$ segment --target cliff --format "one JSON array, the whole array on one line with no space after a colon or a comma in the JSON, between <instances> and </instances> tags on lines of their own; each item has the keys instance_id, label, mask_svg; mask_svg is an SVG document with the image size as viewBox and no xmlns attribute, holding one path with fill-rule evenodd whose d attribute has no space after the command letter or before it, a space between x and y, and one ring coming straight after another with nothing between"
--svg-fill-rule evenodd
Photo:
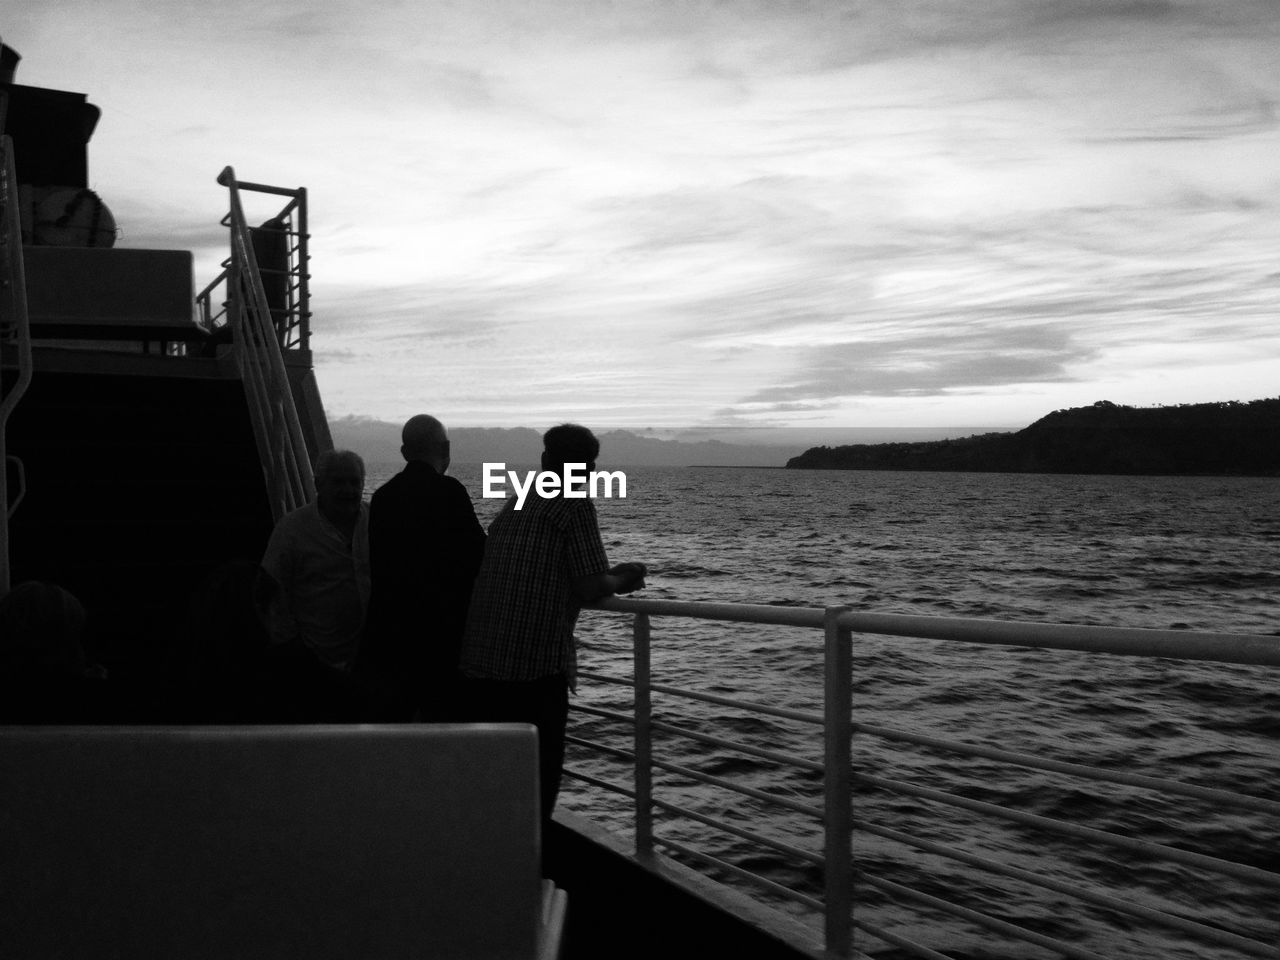
<instances>
[{"instance_id":1,"label":"cliff","mask_svg":"<svg viewBox=\"0 0 1280 960\"><path fill-rule=\"evenodd\" d=\"M1089 407L1055 411L1018 432L985 434L952 440L813 448L787 462L787 468L1107 474L1280 476L1280 398L1243 402L1210 403L1148 408L1126 407L1101 400Z\"/></svg>"}]
</instances>

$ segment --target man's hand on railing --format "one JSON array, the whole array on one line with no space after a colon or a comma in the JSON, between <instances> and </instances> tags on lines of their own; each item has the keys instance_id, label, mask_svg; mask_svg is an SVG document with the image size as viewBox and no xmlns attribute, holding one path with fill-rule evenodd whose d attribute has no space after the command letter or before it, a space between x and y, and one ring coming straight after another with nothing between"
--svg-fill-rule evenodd
<instances>
[{"instance_id":1,"label":"man's hand on railing","mask_svg":"<svg viewBox=\"0 0 1280 960\"><path fill-rule=\"evenodd\" d=\"M644 580L647 570L643 563L629 562L616 565L604 573L590 575L579 578L574 585L575 592L580 600L585 603L591 603L604 597L632 592L644 586Z\"/></svg>"},{"instance_id":2,"label":"man's hand on railing","mask_svg":"<svg viewBox=\"0 0 1280 960\"><path fill-rule=\"evenodd\" d=\"M618 594L627 594L644 587L647 570L644 564L637 562L627 562L615 565L608 573L618 579L618 584L612 592Z\"/></svg>"}]
</instances>

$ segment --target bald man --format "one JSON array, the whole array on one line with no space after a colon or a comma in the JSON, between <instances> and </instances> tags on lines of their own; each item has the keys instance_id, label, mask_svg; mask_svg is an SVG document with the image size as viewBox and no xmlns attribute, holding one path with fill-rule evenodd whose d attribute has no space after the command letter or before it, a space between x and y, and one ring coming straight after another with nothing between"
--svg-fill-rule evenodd
<instances>
[{"instance_id":1,"label":"bald man","mask_svg":"<svg viewBox=\"0 0 1280 960\"><path fill-rule=\"evenodd\" d=\"M450 461L450 445L444 425L432 415L417 415L403 426L401 452L406 462L404 469L374 492L370 502L369 543L372 584L369 620L361 666L373 689L374 714L370 719L399 722L415 719L438 722L455 719L458 690L458 654L473 582L483 554L485 536L464 485L446 474Z\"/></svg>"}]
</instances>

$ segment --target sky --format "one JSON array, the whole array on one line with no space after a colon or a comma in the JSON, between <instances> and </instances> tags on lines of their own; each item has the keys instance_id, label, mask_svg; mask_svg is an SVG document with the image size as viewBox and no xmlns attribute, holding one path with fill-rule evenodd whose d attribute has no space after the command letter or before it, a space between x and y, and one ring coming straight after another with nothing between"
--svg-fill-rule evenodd
<instances>
[{"instance_id":1,"label":"sky","mask_svg":"<svg viewBox=\"0 0 1280 960\"><path fill-rule=\"evenodd\" d=\"M197 290L214 277L226 246L219 170L230 164L242 180L309 189L315 369L329 416L396 421L428 411L452 426L542 427L570 418L602 429L1024 426L1054 410L1105 401L1143 406L1280 396L1280 5L1268 0L967 0L488 0L403 3L325 0L301 9L261 3L151 0L0 0L0 37L22 55L16 82L83 92L104 112L90 146L90 182L117 219L120 246L193 249Z\"/></svg>"}]
</instances>

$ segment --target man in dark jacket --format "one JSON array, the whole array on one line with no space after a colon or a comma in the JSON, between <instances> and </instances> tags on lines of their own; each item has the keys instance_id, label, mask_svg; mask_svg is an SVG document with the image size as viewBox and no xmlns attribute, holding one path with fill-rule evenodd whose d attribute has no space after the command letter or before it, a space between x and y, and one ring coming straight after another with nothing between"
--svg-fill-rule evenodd
<instances>
[{"instance_id":1,"label":"man in dark jacket","mask_svg":"<svg viewBox=\"0 0 1280 960\"><path fill-rule=\"evenodd\" d=\"M405 422L401 451L407 466L373 493L370 506L369 543L372 589L362 673L370 682L374 709L370 719L388 721L421 720L439 722L457 719L458 657L473 581L481 561L485 538L466 488L457 480L445 475L450 462L450 446L444 426L434 416L418 415Z\"/></svg>"}]
</instances>

